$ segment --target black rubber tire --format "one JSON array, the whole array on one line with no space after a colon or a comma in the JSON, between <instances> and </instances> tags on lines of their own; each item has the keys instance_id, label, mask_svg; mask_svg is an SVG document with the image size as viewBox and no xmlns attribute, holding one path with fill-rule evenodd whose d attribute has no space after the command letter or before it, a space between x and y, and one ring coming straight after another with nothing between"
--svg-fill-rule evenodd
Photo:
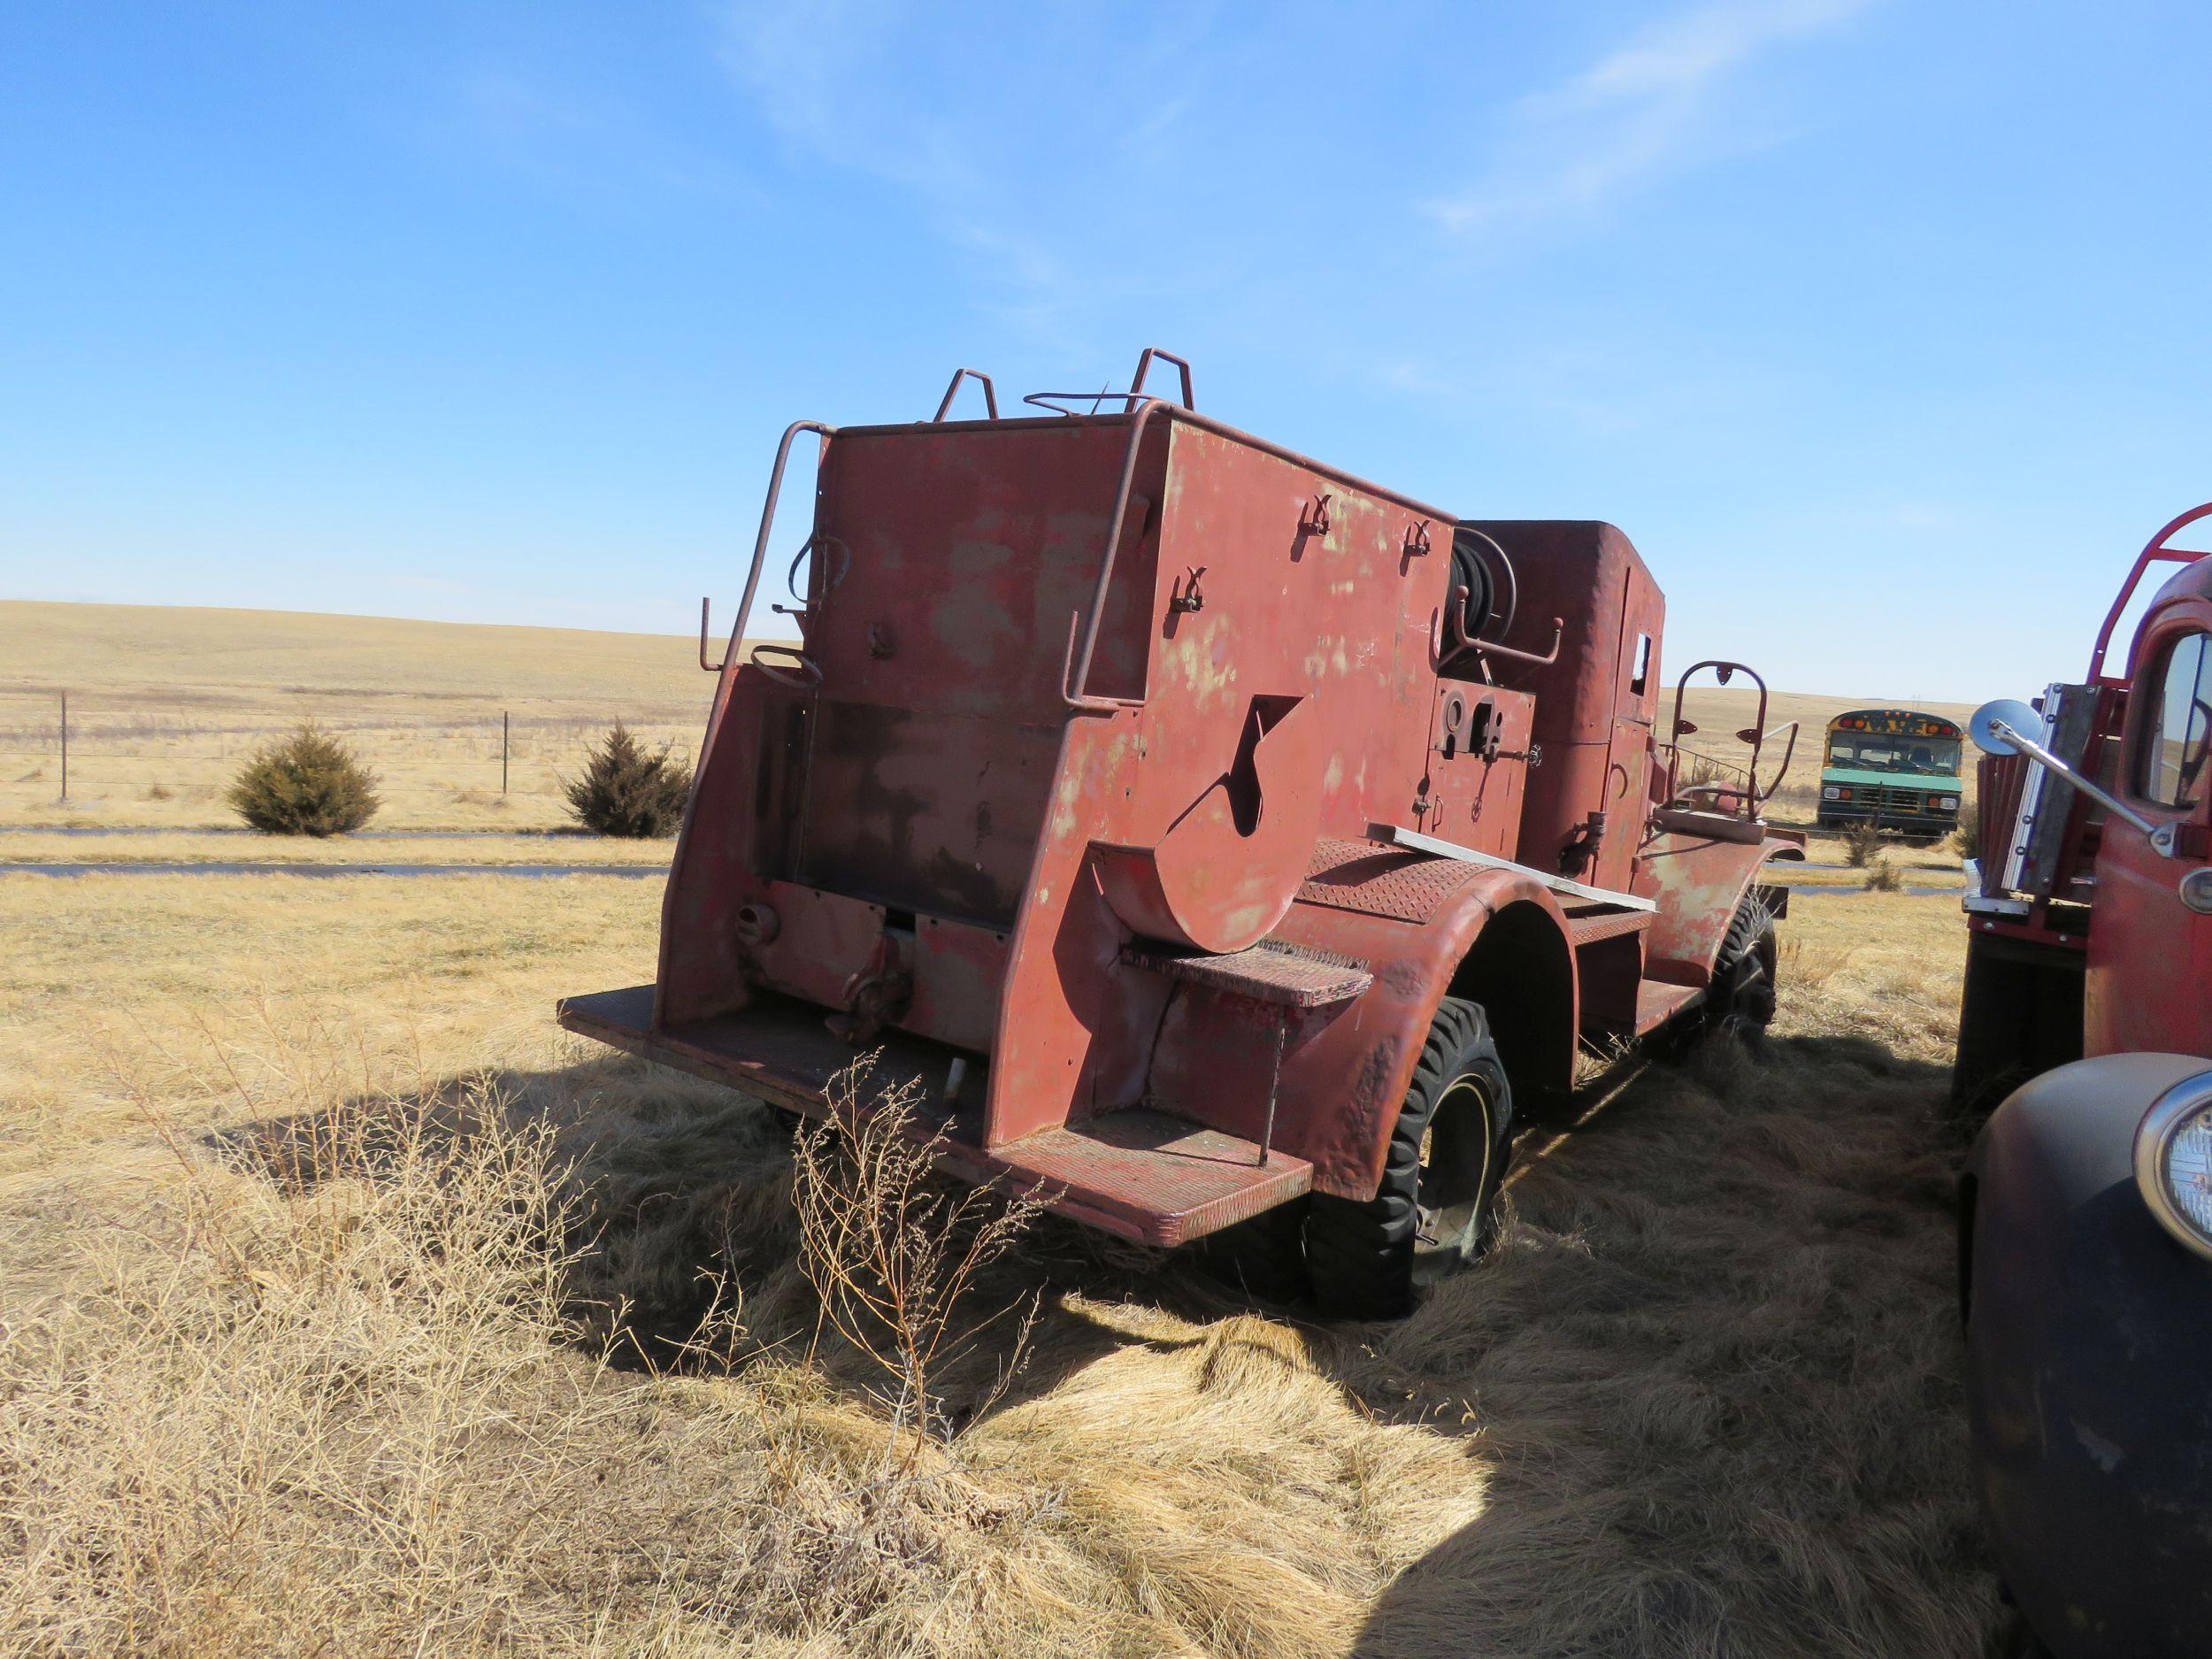
<instances>
[{"instance_id":1,"label":"black rubber tire","mask_svg":"<svg viewBox=\"0 0 2212 1659\"><path fill-rule=\"evenodd\" d=\"M1315 1302L1330 1317L1392 1319L1411 1312L1417 1286L1471 1262L1487 1243L1508 1156L1512 1117L1511 1089L1481 1007L1448 996L1439 1007L1394 1125L1378 1194L1365 1202L1315 1193L1308 1202L1304 1232L1306 1264Z\"/></svg>"},{"instance_id":2,"label":"black rubber tire","mask_svg":"<svg viewBox=\"0 0 2212 1659\"><path fill-rule=\"evenodd\" d=\"M1307 1201L1299 1198L1201 1239L1190 1250L1191 1263L1217 1283L1243 1296L1274 1304L1293 1305L1305 1302L1310 1292L1303 1259L1302 1232Z\"/></svg>"},{"instance_id":3,"label":"black rubber tire","mask_svg":"<svg viewBox=\"0 0 2212 1659\"><path fill-rule=\"evenodd\" d=\"M2053 1650L2031 1629L2016 1609L2008 1607L1987 1650L1993 1659L2055 1659Z\"/></svg>"},{"instance_id":4,"label":"black rubber tire","mask_svg":"<svg viewBox=\"0 0 2212 1659\"><path fill-rule=\"evenodd\" d=\"M1748 1040L1759 1036L1771 1022L1777 1010L1778 949L1774 917L1755 891L1747 894L1732 917L1719 953L1705 1002L1703 1025L1731 1030Z\"/></svg>"}]
</instances>

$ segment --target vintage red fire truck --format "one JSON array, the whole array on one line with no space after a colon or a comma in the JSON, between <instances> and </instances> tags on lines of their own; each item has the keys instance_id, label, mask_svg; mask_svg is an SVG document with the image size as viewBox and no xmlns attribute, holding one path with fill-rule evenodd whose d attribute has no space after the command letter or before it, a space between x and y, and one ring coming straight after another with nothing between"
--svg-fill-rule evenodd
<instances>
[{"instance_id":1,"label":"vintage red fire truck","mask_svg":"<svg viewBox=\"0 0 2212 1659\"><path fill-rule=\"evenodd\" d=\"M2020 1617L2012 1651L2084 1659L2174 1659L2212 1653L2212 567L2209 503L2172 520L2139 554L2098 634L2085 682L2048 687L2039 703L1994 703L1978 712L1981 854L1965 902L1970 936L1954 1092L1970 1107L2010 1092L1981 1131L1962 1185L1961 1294L1967 1333L1970 1405L1981 1492L2000 1564ZM2151 571L2177 565L2145 611L2124 661L2110 660L2116 629Z\"/></svg>"},{"instance_id":2,"label":"vintage red fire truck","mask_svg":"<svg viewBox=\"0 0 2212 1659\"><path fill-rule=\"evenodd\" d=\"M1778 890L1760 873L1795 840L1768 830L1759 806L1780 774L1761 780L1765 687L1735 663L1698 663L1678 685L1669 734L1659 736L1663 599L1629 541L1603 523L1471 520L1239 431L1194 411L1188 365L1164 352L1141 357L1131 391L1105 398L1033 394L1022 418L1001 419L988 378L963 370L932 419L892 426L793 425L779 449L665 897L656 984L569 999L560 1017L572 1030L730 1085L786 1110L819 1115L857 1050L875 1053L869 1094L903 1087L949 1171L1035 1193L1064 1214L1127 1237L1171 1247L1282 1210L1296 1223L1279 1230L1324 1303L1340 1314L1403 1311L1419 1279L1478 1247L1517 1113L1566 1097L1579 1043L1635 1037L1689 1017L1762 1023L1772 1013ZM807 538L793 562L798 639L744 647L787 466L803 440L819 454ZM1705 671L1757 687L1755 717L1737 736L1750 764L1685 772L1681 686ZM964 380L984 399L980 419L949 419ZM1146 389L1163 363L1179 371L1179 396Z\"/></svg>"}]
</instances>

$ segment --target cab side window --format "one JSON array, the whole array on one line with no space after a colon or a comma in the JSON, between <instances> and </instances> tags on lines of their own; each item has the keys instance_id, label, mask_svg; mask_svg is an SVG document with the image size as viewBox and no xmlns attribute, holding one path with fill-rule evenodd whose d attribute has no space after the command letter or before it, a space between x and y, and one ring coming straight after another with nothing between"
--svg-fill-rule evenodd
<instances>
[{"instance_id":1,"label":"cab side window","mask_svg":"<svg viewBox=\"0 0 2212 1659\"><path fill-rule=\"evenodd\" d=\"M2212 744L2212 638L2201 631L2180 634L2169 648L2152 687L2138 764L2138 791L2148 800L2169 807L2193 808L2202 797L2208 749Z\"/></svg>"}]
</instances>

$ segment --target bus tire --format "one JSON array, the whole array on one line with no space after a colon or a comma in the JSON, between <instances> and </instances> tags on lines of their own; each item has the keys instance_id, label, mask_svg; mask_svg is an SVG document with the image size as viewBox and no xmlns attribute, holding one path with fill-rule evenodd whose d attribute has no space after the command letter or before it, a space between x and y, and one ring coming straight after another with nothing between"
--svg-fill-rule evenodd
<instances>
[{"instance_id":1,"label":"bus tire","mask_svg":"<svg viewBox=\"0 0 2212 1659\"><path fill-rule=\"evenodd\" d=\"M1362 1202L1317 1192L1308 1202L1303 1240L1307 1269L1315 1302L1328 1317L1367 1320L1394 1318L1411 1312L1417 1287L1471 1262L1489 1241L1496 1198L1504 1177L1512 1118L1511 1087L1481 1006L1448 996L1438 1009L1393 1128L1379 1187L1372 1198Z\"/></svg>"}]
</instances>

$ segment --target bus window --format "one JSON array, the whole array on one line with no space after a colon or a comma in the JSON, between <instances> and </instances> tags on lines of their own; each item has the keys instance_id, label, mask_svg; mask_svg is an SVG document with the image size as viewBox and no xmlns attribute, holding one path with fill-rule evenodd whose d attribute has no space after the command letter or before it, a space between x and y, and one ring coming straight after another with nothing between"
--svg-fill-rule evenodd
<instances>
[{"instance_id":1,"label":"bus window","mask_svg":"<svg viewBox=\"0 0 2212 1659\"><path fill-rule=\"evenodd\" d=\"M1832 736L1828 764L1832 766L1914 775L1950 777L1958 775L1961 749L1958 740L1933 738L1907 741L1887 738L1870 739L1854 734Z\"/></svg>"}]
</instances>

